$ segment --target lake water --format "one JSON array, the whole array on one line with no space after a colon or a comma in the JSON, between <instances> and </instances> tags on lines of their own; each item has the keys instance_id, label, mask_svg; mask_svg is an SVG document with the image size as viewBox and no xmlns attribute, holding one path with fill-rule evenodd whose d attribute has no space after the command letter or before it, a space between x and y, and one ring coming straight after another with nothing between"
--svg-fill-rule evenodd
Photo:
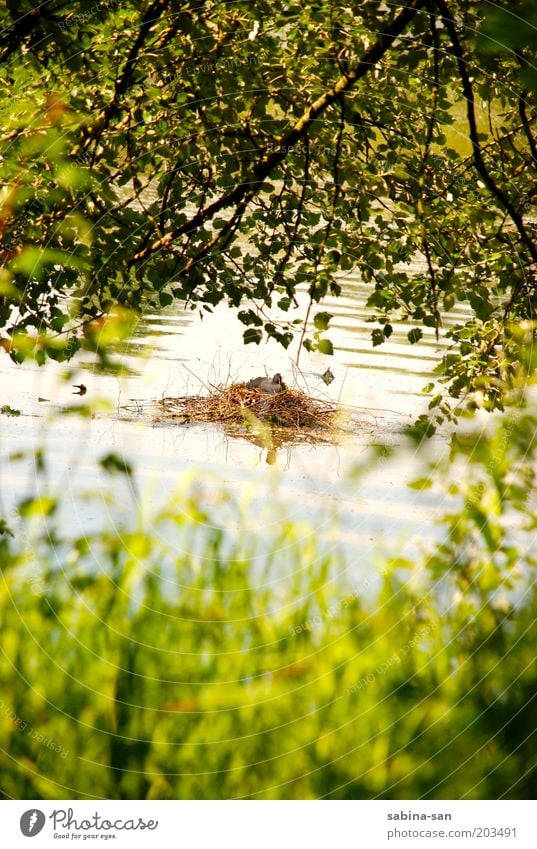
<instances>
[{"instance_id":1,"label":"lake water","mask_svg":"<svg viewBox=\"0 0 537 849\"><path fill-rule=\"evenodd\" d=\"M137 512L140 499L148 512L162 502L184 477L205 484L204 497L210 500L219 480L236 493L250 492L260 531L276 520L265 508L277 502L280 515L313 523L316 535L330 547L336 542L350 548L357 563L370 564L402 542L409 550L434 532L433 520L442 503L434 491L421 492L408 489L406 483L420 473L420 458L411 450L399 453L393 461L380 463L359 481L349 473L368 456L368 446L373 443L406 444L400 430L427 408L428 397L421 393L443 351L431 329L417 345L410 345L406 335L411 325L394 325L394 332L387 343L373 349L365 304L367 289L356 276L346 277L341 298L328 298L320 308L334 314L329 335L336 349L333 357L302 351L299 370L295 367L296 344L286 351L273 342L244 347L242 339L243 326L225 305L203 318L176 305L157 314L147 312L121 356L126 370L122 377L98 374L86 353L75 361L75 374L64 381L65 367L50 361L44 368L29 362L18 368L5 356L0 357L1 403L22 411L19 417L0 416L2 508L9 513L21 494L31 494L45 487L31 460L10 459L14 453L41 445L46 447L49 464L47 486L63 492L65 519L76 534L106 523L121 521ZM157 423L148 411L148 402L161 397L203 393L207 386L247 379L265 373L281 372L287 384L346 406L351 415L349 431L339 444L281 445L271 466L267 462L267 449L225 434L219 426ZM111 481L96 468L96 459L111 451L135 465L137 476L136 494L122 480L114 483L114 506L105 497ZM91 404L94 414L91 418L57 415L62 405ZM336 378L328 388L319 377L329 365ZM440 432L432 439L437 453L446 447L446 435ZM72 384L83 382L88 388L84 398L73 394ZM107 399L109 411L100 410L97 399ZM462 310L450 315L450 323L463 318ZM91 490L98 495L86 501L80 494ZM296 315L305 315L305 295L303 301Z\"/></svg>"}]
</instances>

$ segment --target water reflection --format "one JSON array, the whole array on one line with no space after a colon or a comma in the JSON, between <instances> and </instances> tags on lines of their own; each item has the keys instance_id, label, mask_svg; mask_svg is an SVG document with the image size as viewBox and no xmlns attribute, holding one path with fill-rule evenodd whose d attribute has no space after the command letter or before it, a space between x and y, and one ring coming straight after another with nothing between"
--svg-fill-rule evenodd
<instances>
[{"instance_id":1,"label":"water reflection","mask_svg":"<svg viewBox=\"0 0 537 849\"><path fill-rule=\"evenodd\" d=\"M334 315L330 336L336 349L333 358L303 351L298 369L291 354L270 340L261 346L242 346L242 329L233 312L222 305L201 319L196 313L171 307L159 313L147 312L122 352L123 375L98 374L87 354L78 360L67 384L62 378L66 368L52 362L40 368L31 362L16 368L4 355L0 360L4 401L23 413L17 420L0 416L0 437L2 441L2 492L4 507L10 507L21 493L31 491L34 481L31 464L8 460L17 450L43 442L50 454L50 485L64 483L71 525L83 528L113 516L105 494L110 482L94 467L98 457L110 450L135 463L142 489L155 505L163 500L181 474L194 468L217 474L230 488L260 483L263 475L281 479L277 495L290 519L314 518L338 510L347 544L360 547L360 556L373 557L384 541L389 549L402 534L418 537L431 532L431 519L439 505L434 493L409 491L405 484L416 472L416 457L410 454L374 468L360 487L347 476L350 468L366 455L370 442L399 444L402 427L426 409L427 399L421 392L441 354L432 330L425 328L423 341L412 347L406 337L408 326L396 326L387 344L372 349L365 305L366 290L358 279L350 277L340 299L327 299L322 308ZM204 393L214 386L279 371L286 383L316 397L345 405L351 412L351 425L340 442L290 444L276 433L271 443L221 426L159 423L146 413L149 403L163 397ZM55 416L63 404L89 404L89 419ZM81 488L102 492L100 516L77 496ZM88 388L82 399L72 395L74 383ZM327 386L322 377L329 365L335 379ZM97 398L108 400L109 412L98 411ZM128 504L124 494L116 493L120 504ZM441 451L444 443L441 435L435 438ZM305 293L297 298L304 306Z\"/></svg>"}]
</instances>

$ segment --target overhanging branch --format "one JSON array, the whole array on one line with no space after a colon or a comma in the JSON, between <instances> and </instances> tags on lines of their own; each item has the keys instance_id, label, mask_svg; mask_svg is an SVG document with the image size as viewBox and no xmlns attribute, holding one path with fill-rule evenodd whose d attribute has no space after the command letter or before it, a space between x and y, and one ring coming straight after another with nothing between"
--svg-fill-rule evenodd
<instances>
[{"instance_id":1,"label":"overhanging branch","mask_svg":"<svg viewBox=\"0 0 537 849\"><path fill-rule=\"evenodd\" d=\"M475 167L492 195L497 199L508 214L516 228L533 261L537 263L537 247L526 228L522 217L506 194L490 175L485 163L479 139L475 111L475 102L473 89L467 67L467 62L458 35L454 20L444 0L434 0L441 14L444 25L452 43L451 51L456 60L467 108L467 117Z\"/></svg>"},{"instance_id":2,"label":"overhanging branch","mask_svg":"<svg viewBox=\"0 0 537 849\"><path fill-rule=\"evenodd\" d=\"M251 177L201 210L188 221L184 223L151 245L137 252L129 262L129 266L143 262L151 255L168 246L181 237L186 236L198 229L222 210L237 205L242 207L253 199L268 176L287 157L287 151L307 134L313 122L374 68L390 48L395 40L405 29L420 9L428 6L428 0L412 0L381 34L373 46L368 50L355 68L342 75L331 90L319 97L304 113L283 138L279 149L263 156L253 169Z\"/></svg>"}]
</instances>

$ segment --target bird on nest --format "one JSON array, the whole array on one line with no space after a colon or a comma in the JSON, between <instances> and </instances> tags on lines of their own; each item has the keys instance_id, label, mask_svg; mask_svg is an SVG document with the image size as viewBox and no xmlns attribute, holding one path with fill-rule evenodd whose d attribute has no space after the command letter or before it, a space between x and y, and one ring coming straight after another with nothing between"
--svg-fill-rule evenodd
<instances>
[{"instance_id":1,"label":"bird on nest","mask_svg":"<svg viewBox=\"0 0 537 849\"><path fill-rule=\"evenodd\" d=\"M264 393L271 394L276 394L282 391L286 388L283 382L281 374L277 373L272 378L264 377L257 377L251 380L246 384L249 389L257 389Z\"/></svg>"}]
</instances>

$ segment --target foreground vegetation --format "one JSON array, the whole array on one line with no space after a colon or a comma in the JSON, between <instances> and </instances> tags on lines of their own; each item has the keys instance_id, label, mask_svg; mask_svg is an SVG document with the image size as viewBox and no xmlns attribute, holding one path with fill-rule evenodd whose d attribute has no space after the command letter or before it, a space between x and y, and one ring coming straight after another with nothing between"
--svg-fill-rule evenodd
<instances>
[{"instance_id":1,"label":"foreground vegetation","mask_svg":"<svg viewBox=\"0 0 537 849\"><path fill-rule=\"evenodd\" d=\"M537 612L532 545L534 529L531 443L537 420L523 409L489 435L457 436L454 463L464 459L470 470L447 475L451 502L438 541L419 561L396 557L378 567L378 579L358 573L350 557L323 548L317 530L291 523L272 508L261 517L258 508L246 508L214 483L184 485L176 499L156 516L140 517L133 525L70 540L55 527L55 501L43 494L21 505L27 543L13 540L5 527L0 548L0 617L2 624L0 727L2 793L13 798L311 798L533 798L537 788L535 701L537 670L534 660ZM413 486L430 487L431 477L423 476Z\"/></svg>"}]
</instances>

